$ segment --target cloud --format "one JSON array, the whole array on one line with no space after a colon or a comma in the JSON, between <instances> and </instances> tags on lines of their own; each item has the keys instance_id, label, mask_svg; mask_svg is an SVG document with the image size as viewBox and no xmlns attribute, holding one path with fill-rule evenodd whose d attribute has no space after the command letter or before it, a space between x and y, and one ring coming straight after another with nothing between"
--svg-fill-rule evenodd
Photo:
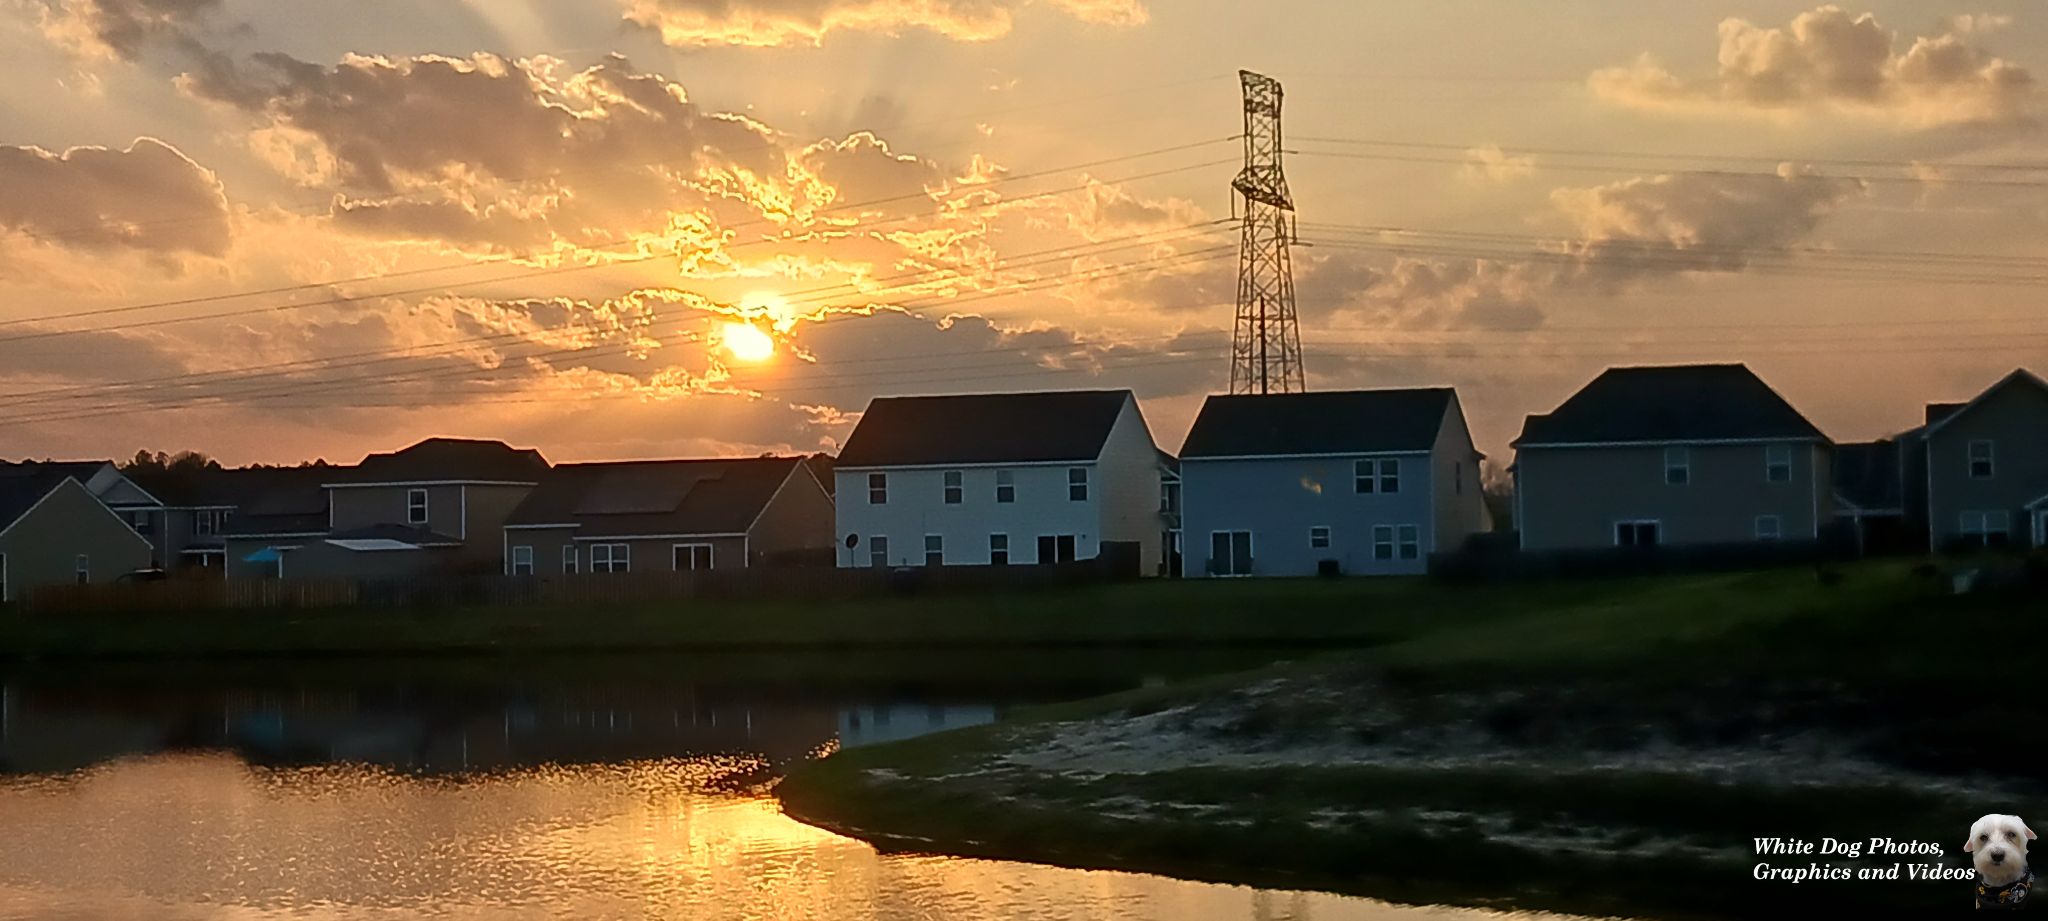
<instances>
[{"instance_id":1,"label":"cloud","mask_svg":"<svg viewBox=\"0 0 2048 921\"><path fill-rule=\"evenodd\" d=\"M222 0L44 0L38 19L43 33L53 41L80 54L134 60L154 41L167 40L181 44L188 41L191 29L221 6Z\"/></svg>"},{"instance_id":2,"label":"cloud","mask_svg":"<svg viewBox=\"0 0 2048 921\"><path fill-rule=\"evenodd\" d=\"M186 255L225 256L234 233L223 187L215 175L162 141L141 137L124 150L81 146L58 154L35 147L0 147L0 210L0 228L47 245L94 251L132 251L163 257Z\"/></svg>"},{"instance_id":3,"label":"cloud","mask_svg":"<svg viewBox=\"0 0 2048 921\"><path fill-rule=\"evenodd\" d=\"M1145 23L1148 14L1142 0L622 0L625 20L656 31L668 45L680 47L719 45L758 46L820 45L833 32L873 32L896 34L914 28L962 41L987 41L1008 35L1020 10L1036 6L1053 9L1086 23L1127 26Z\"/></svg>"},{"instance_id":4,"label":"cloud","mask_svg":"<svg viewBox=\"0 0 2048 921\"><path fill-rule=\"evenodd\" d=\"M1867 190L1861 180L1824 177L1788 164L1772 175L1690 173L1633 179L1598 187L1557 189L1550 198L1554 206L1576 225L1581 238L1568 246L1584 273L1604 280L1690 271L1741 272L1759 255L1781 253L1810 236L1830 213Z\"/></svg>"},{"instance_id":5,"label":"cloud","mask_svg":"<svg viewBox=\"0 0 2048 921\"><path fill-rule=\"evenodd\" d=\"M1996 57L1965 40L1994 26L1994 19L1950 20L1939 34L1916 37L1900 51L1895 35L1869 13L1856 16L1830 4L1799 15L1786 27L1764 28L1738 18L1725 19L1719 26L1718 72L1712 77L1694 79L1676 75L1647 53L1631 66L1596 71L1588 81L1596 98L1636 108L1782 115L1806 111L1835 111L1887 119L1918 127L1961 124L2012 125L2030 123L2029 101L2036 81L2026 68Z\"/></svg>"},{"instance_id":6,"label":"cloud","mask_svg":"<svg viewBox=\"0 0 2048 921\"><path fill-rule=\"evenodd\" d=\"M1532 175L1536 164L1534 157L1508 155L1497 145L1469 149L1466 153L1467 160L1462 173L1468 178L1503 182Z\"/></svg>"}]
</instances>

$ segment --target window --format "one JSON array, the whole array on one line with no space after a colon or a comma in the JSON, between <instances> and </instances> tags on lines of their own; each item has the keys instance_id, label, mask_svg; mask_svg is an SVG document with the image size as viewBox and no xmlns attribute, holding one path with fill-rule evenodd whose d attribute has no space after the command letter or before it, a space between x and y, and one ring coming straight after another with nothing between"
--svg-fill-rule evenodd
<instances>
[{"instance_id":1,"label":"window","mask_svg":"<svg viewBox=\"0 0 2048 921\"><path fill-rule=\"evenodd\" d=\"M1244 576L1253 574L1252 539L1251 531L1217 531L1211 533L1211 547L1209 565L1209 574L1219 576Z\"/></svg>"},{"instance_id":2,"label":"window","mask_svg":"<svg viewBox=\"0 0 2048 921\"><path fill-rule=\"evenodd\" d=\"M709 544L672 544L672 566L674 571L686 571L709 570L713 569L713 547Z\"/></svg>"},{"instance_id":3,"label":"window","mask_svg":"<svg viewBox=\"0 0 2048 921\"><path fill-rule=\"evenodd\" d=\"M1780 517L1775 515L1763 515L1756 518L1754 524L1754 537L1760 541L1775 541L1782 539L1782 522Z\"/></svg>"},{"instance_id":4,"label":"window","mask_svg":"<svg viewBox=\"0 0 2048 921\"><path fill-rule=\"evenodd\" d=\"M1768 483L1789 483L1792 479L1792 448L1788 445L1770 445L1765 447L1766 479Z\"/></svg>"},{"instance_id":5,"label":"window","mask_svg":"<svg viewBox=\"0 0 2048 921\"><path fill-rule=\"evenodd\" d=\"M1627 521L1615 523L1615 546L1648 548L1658 546L1660 539L1660 524L1655 521Z\"/></svg>"},{"instance_id":6,"label":"window","mask_svg":"<svg viewBox=\"0 0 2048 921\"><path fill-rule=\"evenodd\" d=\"M1419 527L1414 525L1400 525L1397 530L1399 544L1398 549L1400 560L1414 560L1419 558Z\"/></svg>"},{"instance_id":7,"label":"window","mask_svg":"<svg viewBox=\"0 0 2048 921\"><path fill-rule=\"evenodd\" d=\"M407 496L407 524L412 525L426 525L429 519L428 491L424 489L409 489Z\"/></svg>"},{"instance_id":8,"label":"window","mask_svg":"<svg viewBox=\"0 0 2048 921\"><path fill-rule=\"evenodd\" d=\"M1685 447L1672 447L1666 449L1664 453L1665 477L1666 483L1670 485L1687 485L1690 481L1690 462L1689 449Z\"/></svg>"},{"instance_id":9,"label":"window","mask_svg":"<svg viewBox=\"0 0 2048 921\"><path fill-rule=\"evenodd\" d=\"M193 532L195 536L212 536L219 532L225 524L227 513L223 510L199 510L194 513Z\"/></svg>"},{"instance_id":10,"label":"window","mask_svg":"<svg viewBox=\"0 0 2048 921\"><path fill-rule=\"evenodd\" d=\"M869 542L870 552L870 567L875 568L888 568L888 540L886 536L876 535L871 537Z\"/></svg>"},{"instance_id":11,"label":"window","mask_svg":"<svg viewBox=\"0 0 2048 921\"><path fill-rule=\"evenodd\" d=\"M2010 513L2005 511L1966 511L1961 513L1960 530L1964 541L1972 546L1987 547L2004 546L2010 541Z\"/></svg>"},{"instance_id":12,"label":"window","mask_svg":"<svg viewBox=\"0 0 2048 921\"><path fill-rule=\"evenodd\" d=\"M991 534L989 538L990 558L990 566L1007 566L1009 562L1009 540L1007 534Z\"/></svg>"},{"instance_id":13,"label":"window","mask_svg":"<svg viewBox=\"0 0 2048 921\"><path fill-rule=\"evenodd\" d=\"M1990 479L1994 477L1995 468L1994 459L1994 443L1989 440L1973 440L1968 443L1968 456L1969 476L1973 479Z\"/></svg>"},{"instance_id":14,"label":"window","mask_svg":"<svg viewBox=\"0 0 2048 921\"><path fill-rule=\"evenodd\" d=\"M152 530L152 514L147 510L136 510L129 513L128 517L133 530L140 535L149 535Z\"/></svg>"},{"instance_id":15,"label":"window","mask_svg":"<svg viewBox=\"0 0 2048 921\"><path fill-rule=\"evenodd\" d=\"M1015 499L1014 470L997 470L996 475L996 485L995 498L996 502L1005 504L1014 503Z\"/></svg>"},{"instance_id":16,"label":"window","mask_svg":"<svg viewBox=\"0 0 2048 921\"><path fill-rule=\"evenodd\" d=\"M959 471L946 471L944 475L943 500L945 504L962 504L964 497L963 473Z\"/></svg>"},{"instance_id":17,"label":"window","mask_svg":"<svg viewBox=\"0 0 2048 921\"><path fill-rule=\"evenodd\" d=\"M1038 564L1068 563L1075 562L1077 558L1077 543L1075 535L1042 535L1037 538Z\"/></svg>"},{"instance_id":18,"label":"window","mask_svg":"<svg viewBox=\"0 0 2048 921\"><path fill-rule=\"evenodd\" d=\"M1086 501L1088 497L1088 469L1084 467L1068 468L1068 476L1067 476L1070 501Z\"/></svg>"},{"instance_id":19,"label":"window","mask_svg":"<svg viewBox=\"0 0 2048 921\"><path fill-rule=\"evenodd\" d=\"M529 544L511 547L510 566L510 575L532 575L534 571L534 549Z\"/></svg>"},{"instance_id":20,"label":"window","mask_svg":"<svg viewBox=\"0 0 2048 921\"><path fill-rule=\"evenodd\" d=\"M943 538L941 535L926 535L924 539L925 565L929 567L942 567L944 563Z\"/></svg>"},{"instance_id":21,"label":"window","mask_svg":"<svg viewBox=\"0 0 2048 921\"><path fill-rule=\"evenodd\" d=\"M562 566L561 571L566 574L576 574L579 568L578 548L573 544L563 546L561 557Z\"/></svg>"},{"instance_id":22,"label":"window","mask_svg":"<svg viewBox=\"0 0 2048 921\"><path fill-rule=\"evenodd\" d=\"M1181 483L1172 481L1162 481L1160 510L1163 515L1178 515L1180 510Z\"/></svg>"},{"instance_id":23,"label":"window","mask_svg":"<svg viewBox=\"0 0 2048 921\"><path fill-rule=\"evenodd\" d=\"M90 573L90 559L88 555L80 554L75 556L74 565L76 583L80 585L89 584L91 580Z\"/></svg>"},{"instance_id":24,"label":"window","mask_svg":"<svg viewBox=\"0 0 2048 921\"><path fill-rule=\"evenodd\" d=\"M869 473L868 478L868 500L871 505L882 505L887 503L887 475L883 473Z\"/></svg>"},{"instance_id":25,"label":"window","mask_svg":"<svg viewBox=\"0 0 2048 921\"><path fill-rule=\"evenodd\" d=\"M591 562L590 571L594 573L630 573L630 545L623 543L601 543L591 545Z\"/></svg>"},{"instance_id":26,"label":"window","mask_svg":"<svg viewBox=\"0 0 2048 921\"><path fill-rule=\"evenodd\" d=\"M1330 528L1326 526L1313 526L1310 530L1310 546L1315 549L1327 549L1330 545Z\"/></svg>"},{"instance_id":27,"label":"window","mask_svg":"<svg viewBox=\"0 0 2048 921\"><path fill-rule=\"evenodd\" d=\"M1394 538L1395 530L1392 526L1378 525L1373 527L1373 558L1377 561L1386 561L1394 559L1395 551L1395 542Z\"/></svg>"},{"instance_id":28,"label":"window","mask_svg":"<svg viewBox=\"0 0 2048 921\"><path fill-rule=\"evenodd\" d=\"M1354 462L1354 490L1356 494L1399 493L1400 462L1396 459L1378 460L1359 460Z\"/></svg>"}]
</instances>

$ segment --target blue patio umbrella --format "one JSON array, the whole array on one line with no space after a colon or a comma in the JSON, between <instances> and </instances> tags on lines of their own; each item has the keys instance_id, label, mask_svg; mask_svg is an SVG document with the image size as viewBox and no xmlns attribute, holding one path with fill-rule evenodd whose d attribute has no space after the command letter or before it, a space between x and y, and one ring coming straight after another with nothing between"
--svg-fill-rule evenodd
<instances>
[{"instance_id":1,"label":"blue patio umbrella","mask_svg":"<svg viewBox=\"0 0 2048 921\"><path fill-rule=\"evenodd\" d=\"M245 556L244 561L248 563L274 563L282 560L282 554L276 547L267 547Z\"/></svg>"}]
</instances>

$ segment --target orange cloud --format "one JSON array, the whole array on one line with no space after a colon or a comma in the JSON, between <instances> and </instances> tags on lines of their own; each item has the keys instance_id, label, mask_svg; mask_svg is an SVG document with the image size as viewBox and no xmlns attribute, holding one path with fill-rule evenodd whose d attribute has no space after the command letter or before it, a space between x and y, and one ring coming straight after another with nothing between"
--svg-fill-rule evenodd
<instances>
[{"instance_id":1,"label":"orange cloud","mask_svg":"<svg viewBox=\"0 0 2048 921\"><path fill-rule=\"evenodd\" d=\"M1137 25L1148 19L1142 0L864 0L623 0L626 20L657 31L667 44L682 47L713 45L766 46L819 45L829 33L841 31L896 33L915 28L963 41L989 41L1010 33L1016 13L1030 6L1045 6L1090 24Z\"/></svg>"}]
</instances>

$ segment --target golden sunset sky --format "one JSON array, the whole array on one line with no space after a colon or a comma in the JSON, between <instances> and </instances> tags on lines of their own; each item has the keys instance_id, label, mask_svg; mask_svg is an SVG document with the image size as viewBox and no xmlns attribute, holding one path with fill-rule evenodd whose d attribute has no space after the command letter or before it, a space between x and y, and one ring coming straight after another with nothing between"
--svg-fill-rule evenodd
<instances>
[{"instance_id":1,"label":"golden sunset sky","mask_svg":"<svg viewBox=\"0 0 2048 921\"><path fill-rule=\"evenodd\" d=\"M1458 386L1482 449L1501 459L1524 414L1546 411L1608 364L1746 361L1839 441L1867 439L1916 425L1925 401L1964 399L2018 365L2048 371L2048 97L2048 7L2038 2L1873 2L1844 7L1766 2L1035 0L0 0L0 458L128 456L138 449L204 451L230 463L354 459L434 434L505 439L560 461L835 449L868 399L883 394L1115 387L1136 389L1162 448L1176 450L1203 395L1226 387L1236 260L1229 182L1241 153L1237 69L1261 70L1286 84L1287 167L1304 243L1294 254L1310 387Z\"/></svg>"}]
</instances>

